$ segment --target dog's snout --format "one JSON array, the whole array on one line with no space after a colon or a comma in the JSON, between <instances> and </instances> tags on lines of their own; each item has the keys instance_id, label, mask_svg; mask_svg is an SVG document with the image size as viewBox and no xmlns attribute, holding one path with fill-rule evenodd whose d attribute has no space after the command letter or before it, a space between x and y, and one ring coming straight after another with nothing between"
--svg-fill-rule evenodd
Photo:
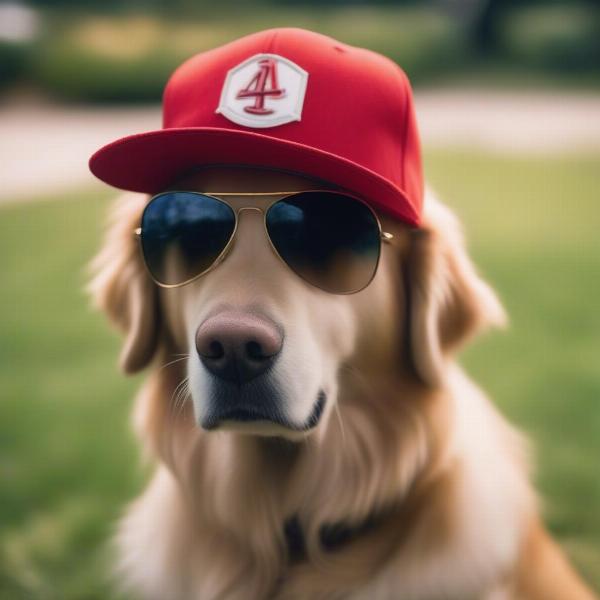
<instances>
[{"instance_id":1,"label":"dog's snout","mask_svg":"<svg viewBox=\"0 0 600 600\"><path fill-rule=\"evenodd\" d=\"M283 336L277 325L266 317L247 312L225 311L206 319L196 331L196 348L201 361L207 370L219 378L241 384L249 381L262 374L273 364L283 345Z\"/></svg>"}]
</instances>

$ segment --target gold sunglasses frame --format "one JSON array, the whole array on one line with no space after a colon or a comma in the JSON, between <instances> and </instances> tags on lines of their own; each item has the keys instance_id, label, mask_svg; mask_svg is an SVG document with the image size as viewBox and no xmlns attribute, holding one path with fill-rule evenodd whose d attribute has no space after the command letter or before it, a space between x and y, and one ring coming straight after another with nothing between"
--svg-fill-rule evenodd
<instances>
[{"instance_id":1,"label":"gold sunglasses frame","mask_svg":"<svg viewBox=\"0 0 600 600\"><path fill-rule=\"evenodd\" d=\"M298 277L313 287L334 295L348 295L357 293L365 289L373 280L377 272L381 256L381 243L390 243L395 236L391 233L383 231L379 217L370 205L362 199L346 192L329 189L315 189L278 192L202 192L186 190L170 190L154 195L147 203L142 214L142 219L146 209L156 198L169 194L184 193L201 196L207 196L227 206L233 211L235 219L234 228L228 241L222 250L208 268L184 282L173 284L166 284L157 280L150 270L145 260L142 243L142 227L135 228L134 234L138 240L145 267L153 282L160 287L167 289L179 288L195 281L215 269L226 257L234 242L238 228L240 213L245 210L253 210L262 213L264 230L271 249L281 262ZM280 201L307 192L320 192L335 193L349 197L363 204L372 213L378 228L380 245L376 263L371 276L367 283L359 289L347 292L333 292L313 283L295 271L281 256L275 246L269 234L267 224L267 214L271 207ZM264 208L253 206L234 207L222 198L233 197L281 196Z\"/></svg>"}]
</instances>

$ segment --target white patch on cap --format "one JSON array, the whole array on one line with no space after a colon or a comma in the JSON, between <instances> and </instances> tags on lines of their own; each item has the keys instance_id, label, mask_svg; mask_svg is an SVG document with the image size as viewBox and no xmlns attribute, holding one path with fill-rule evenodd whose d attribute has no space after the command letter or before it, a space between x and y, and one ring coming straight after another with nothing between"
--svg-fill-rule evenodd
<instances>
[{"instance_id":1,"label":"white patch on cap","mask_svg":"<svg viewBox=\"0 0 600 600\"><path fill-rule=\"evenodd\" d=\"M218 107L216 111L235 123L248 127L259 128L272 127L295 121L300 121L308 78L308 73L290 60L275 54L257 54L231 69L227 74Z\"/></svg>"}]
</instances>

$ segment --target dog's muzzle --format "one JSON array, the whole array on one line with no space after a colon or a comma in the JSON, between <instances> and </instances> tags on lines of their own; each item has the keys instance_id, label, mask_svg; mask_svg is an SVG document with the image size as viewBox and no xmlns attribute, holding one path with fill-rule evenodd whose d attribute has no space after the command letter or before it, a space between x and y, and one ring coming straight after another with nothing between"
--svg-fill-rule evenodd
<instances>
[{"instance_id":1,"label":"dog's muzzle","mask_svg":"<svg viewBox=\"0 0 600 600\"><path fill-rule=\"evenodd\" d=\"M246 423L251 422L265 422L300 431L311 429L319 422L326 400L325 393L321 391L316 399L312 413L304 424L291 424L285 410L286 395L274 373L274 368L283 348L284 336L282 327L264 315L240 310L224 310L206 319L198 328L195 339L196 349L201 362L209 375L209 391L208 405L201 419L202 427L209 430L217 428L226 422Z\"/></svg>"}]
</instances>

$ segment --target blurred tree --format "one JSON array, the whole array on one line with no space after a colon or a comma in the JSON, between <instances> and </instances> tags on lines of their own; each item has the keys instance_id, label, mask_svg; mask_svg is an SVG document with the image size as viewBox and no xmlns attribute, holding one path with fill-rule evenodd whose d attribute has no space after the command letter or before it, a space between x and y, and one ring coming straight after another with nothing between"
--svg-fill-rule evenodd
<instances>
[{"instance_id":1,"label":"blurred tree","mask_svg":"<svg viewBox=\"0 0 600 600\"><path fill-rule=\"evenodd\" d=\"M496 54L499 50L501 45L502 29L502 22L503 18L515 0L485 0L472 23L470 34L471 45L479 55L488 56Z\"/></svg>"},{"instance_id":2,"label":"blurred tree","mask_svg":"<svg viewBox=\"0 0 600 600\"><path fill-rule=\"evenodd\" d=\"M470 6L474 8L468 29L469 44L478 56L488 57L500 55L503 50L503 38L506 27L506 20L512 11L533 5L563 6L572 8L587 7L592 25L596 27L600 33L600 13L598 0L483 0L479 1L457 0L457 4ZM597 38L597 47L600 47L600 34Z\"/></svg>"}]
</instances>

